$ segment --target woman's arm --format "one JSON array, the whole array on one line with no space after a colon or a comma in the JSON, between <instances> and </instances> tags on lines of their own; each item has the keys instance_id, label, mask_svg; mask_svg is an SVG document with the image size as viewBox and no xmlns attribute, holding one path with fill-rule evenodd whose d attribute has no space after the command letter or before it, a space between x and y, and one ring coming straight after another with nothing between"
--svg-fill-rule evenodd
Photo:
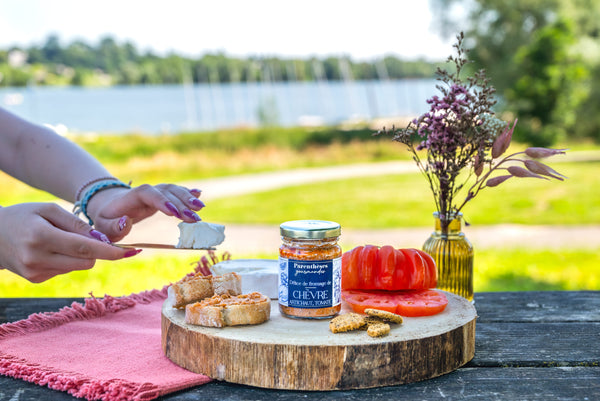
<instances>
[{"instance_id":1,"label":"woman's arm","mask_svg":"<svg viewBox=\"0 0 600 401\"><path fill-rule=\"evenodd\" d=\"M80 199L88 188L86 184L98 179L111 176L107 169L92 156L73 142L60 136L49 128L31 123L5 110L0 107L0 169L21 181L72 203ZM88 215L100 230L104 230L111 240L119 240L130 231L131 225L159 211L190 223L201 220L195 212L205 205L197 199L201 191L188 189L171 184L161 184L156 186L144 185L132 190L121 188L109 188L97 193L89 200Z\"/></svg>"},{"instance_id":2,"label":"woman's arm","mask_svg":"<svg viewBox=\"0 0 600 401\"><path fill-rule=\"evenodd\" d=\"M39 125L33 124L5 110L0 107L0 169L14 177L36 188L41 189L69 202L74 202L76 193L81 186L87 182L101 177L110 176L109 172L95 159L81 148L72 142L60 136L50 129Z\"/></svg>"},{"instance_id":3,"label":"woman's arm","mask_svg":"<svg viewBox=\"0 0 600 401\"><path fill-rule=\"evenodd\" d=\"M133 188L112 186L113 181L109 181L110 188L101 184L87 185L96 180L110 176L109 172L95 159L81 148L47 128L30 123L0 108L0 169L31 186L41 189L70 202L85 200L87 217L92 220L93 228L84 221L56 205L48 203L24 203L0 208L0 268L8 269L34 282L44 281L58 274L63 274L74 270L91 268L97 259L113 260L136 255L139 250L116 247L110 244L126 236L130 231L133 224L159 211L190 223L201 220L195 212L205 206L199 199L200 191L171 184L143 185Z\"/></svg>"}]
</instances>

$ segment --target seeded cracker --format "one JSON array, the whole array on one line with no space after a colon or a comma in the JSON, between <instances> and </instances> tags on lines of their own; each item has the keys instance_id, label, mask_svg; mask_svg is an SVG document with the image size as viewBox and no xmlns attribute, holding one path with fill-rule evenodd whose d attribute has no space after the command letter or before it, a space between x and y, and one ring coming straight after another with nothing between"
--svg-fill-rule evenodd
<instances>
[{"instance_id":1,"label":"seeded cracker","mask_svg":"<svg viewBox=\"0 0 600 401\"><path fill-rule=\"evenodd\" d=\"M380 337L386 335L390 333L390 325L386 323L376 323L368 326L367 333L369 336L374 337Z\"/></svg>"},{"instance_id":2,"label":"seeded cracker","mask_svg":"<svg viewBox=\"0 0 600 401\"><path fill-rule=\"evenodd\" d=\"M388 311L385 311L376 309L372 309L368 308L370 309L365 309L365 313L369 316L376 317L389 322L401 324L403 320L402 316L399 315Z\"/></svg>"},{"instance_id":3,"label":"seeded cracker","mask_svg":"<svg viewBox=\"0 0 600 401\"><path fill-rule=\"evenodd\" d=\"M330 321L329 326L332 333L338 333L350 331L358 329L366 325L365 317L357 313L348 313L341 315L337 316Z\"/></svg>"},{"instance_id":4,"label":"seeded cracker","mask_svg":"<svg viewBox=\"0 0 600 401\"><path fill-rule=\"evenodd\" d=\"M381 323L385 323L386 322L382 319L378 317L374 316L366 316L364 317L366 324L367 325L360 329L367 330L370 325Z\"/></svg>"}]
</instances>

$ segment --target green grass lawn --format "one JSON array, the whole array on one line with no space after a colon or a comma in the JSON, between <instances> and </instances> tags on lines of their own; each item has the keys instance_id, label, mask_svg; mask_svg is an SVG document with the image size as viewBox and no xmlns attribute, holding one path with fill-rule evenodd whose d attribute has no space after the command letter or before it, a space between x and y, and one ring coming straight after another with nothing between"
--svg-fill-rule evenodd
<instances>
[{"instance_id":1,"label":"green grass lawn","mask_svg":"<svg viewBox=\"0 0 600 401\"><path fill-rule=\"evenodd\" d=\"M194 269L194 262L200 258L195 256L180 256L167 254L148 257L150 256L143 256L111 262L107 261L98 261L93 269L80 271L75 271L65 275L61 275L39 284L33 284L5 270L0 270L0 297L82 297L89 296L91 292L96 296L112 295L119 296L157 288L161 288L165 285L178 280Z\"/></svg>"},{"instance_id":2,"label":"green grass lawn","mask_svg":"<svg viewBox=\"0 0 600 401\"><path fill-rule=\"evenodd\" d=\"M327 219L339 222L343 227L362 228L388 228L433 225L432 213L435 207L426 179L420 174L386 175L370 178L350 179L284 188L276 190L221 199L211 203L202 212L202 217L208 221L254 224L259 223L278 224L287 220L309 218ZM600 224L600 176L597 162L563 163L555 167L570 178L562 182L525 178L513 178L497 187L484 190L464 208L464 215L469 223L479 225L507 223L530 224Z\"/></svg>"},{"instance_id":3,"label":"green grass lawn","mask_svg":"<svg viewBox=\"0 0 600 401\"><path fill-rule=\"evenodd\" d=\"M116 176L139 183L180 182L241 173L409 158L398 143L367 139L370 132L282 131L229 132L222 136L215 134L192 134L162 138L129 136L124 139L105 137L80 139L81 144L98 157ZM315 218L336 220L344 227L377 229L422 226L432 227L433 200L426 179L419 174L389 175L382 172L382 176L289 187L279 190L215 200L201 212L203 220L228 223L277 224L290 219ZM467 221L474 225L508 223L557 225L568 224L600 224L600 176L597 162L555 163L549 158L549 164L570 178L563 182L551 182L533 179L512 179L496 188L485 190L463 210ZM600 259L597 252L573 247L562 249L530 249L524 244L521 248L475 250L475 291L575 289L600 290ZM35 296L43 297L52 296L123 295L163 286L179 279L192 270L192 263L200 257L194 254L185 256L166 253L155 256L143 255L115 262L99 261L94 269L56 277L44 283L32 284L7 271L0 270L0 297ZM22 202L55 200L52 196L30 188L0 173L0 206ZM580 150L598 150L596 145L576 144L568 147ZM232 255L237 258L250 257L276 257L275 249L272 255Z\"/></svg>"},{"instance_id":4,"label":"green grass lawn","mask_svg":"<svg viewBox=\"0 0 600 401\"><path fill-rule=\"evenodd\" d=\"M95 296L113 295L118 296L159 288L178 280L193 270L195 263L202 255L188 255L182 256L166 254L158 256L140 256L115 262L99 261L92 270L78 271L55 277L43 283L33 284L7 271L0 270L0 297L87 297L91 293ZM476 292L489 291L567 290L600 290L600 269L598 269L599 258L596 251L579 249L553 250L537 250L525 249L489 249L475 252L475 264L474 287ZM231 255L235 258L277 258L276 251L268 255Z\"/></svg>"}]
</instances>

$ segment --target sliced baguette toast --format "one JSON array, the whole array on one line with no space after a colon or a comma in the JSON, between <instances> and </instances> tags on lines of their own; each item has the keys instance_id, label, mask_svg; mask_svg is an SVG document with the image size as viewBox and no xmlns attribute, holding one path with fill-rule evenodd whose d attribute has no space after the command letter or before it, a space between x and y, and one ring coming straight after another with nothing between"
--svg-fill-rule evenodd
<instances>
[{"instance_id":1,"label":"sliced baguette toast","mask_svg":"<svg viewBox=\"0 0 600 401\"><path fill-rule=\"evenodd\" d=\"M178 308L183 308L187 304L203 300L203 299L212 297L214 295L237 295L241 294L241 278L236 272L232 272L221 275L210 275L206 276L200 273L193 276L188 276L170 286L168 290L169 296L171 298L173 307Z\"/></svg>"},{"instance_id":2,"label":"sliced baguette toast","mask_svg":"<svg viewBox=\"0 0 600 401\"><path fill-rule=\"evenodd\" d=\"M270 318L270 308L271 302L268 297L258 292L251 292L253 293L231 296L226 294L220 295L215 295L202 301L186 305L185 312L185 321L189 324L213 327L218 327L242 325L251 325L263 323Z\"/></svg>"}]
</instances>

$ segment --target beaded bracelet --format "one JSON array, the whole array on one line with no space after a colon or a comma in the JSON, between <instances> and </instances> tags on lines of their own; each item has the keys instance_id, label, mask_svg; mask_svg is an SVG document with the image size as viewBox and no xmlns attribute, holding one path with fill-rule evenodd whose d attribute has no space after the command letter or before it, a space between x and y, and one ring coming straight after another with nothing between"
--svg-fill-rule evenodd
<instances>
[{"instance_id":1,"label":"beaded bracelet","mask_svg":"<svg viewBox=\"0 0 600 401\"><path fill-rule=\"evenodd\" d=\"M104 176L106 177L102 177L90 180L81 185L77 191L75 197L75 201L78 201L80 196L83 192L84 189L93 184L102 181L106 181L110 180L115 181L119 181L118 179L112 176Z\"/></svg>"},{"instance_id":2,"label":"beaded bracelet","mask_svg":"<svg viewBox=\"0 0 600 401\"><path fill-rule=\"evenodd\" d=\"M93 226L94 223L87 213L87 207L89 202L91 198L99 192L106 189L118 187L131 188L131 186L121 181L111 179L98 182L87 190L83 195L81 200L76 202L74 206L73 213L78 216L81 212L87 218L90 226Z\"/></svg>"}]
</instances>

